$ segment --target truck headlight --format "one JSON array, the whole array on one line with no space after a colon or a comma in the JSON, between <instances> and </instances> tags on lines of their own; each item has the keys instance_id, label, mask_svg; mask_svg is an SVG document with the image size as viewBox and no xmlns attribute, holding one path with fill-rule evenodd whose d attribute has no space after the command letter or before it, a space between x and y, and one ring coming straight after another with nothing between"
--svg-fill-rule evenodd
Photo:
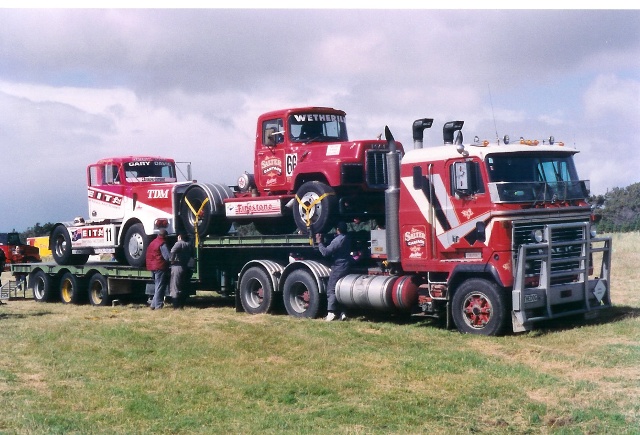
<instances>
[{"instance_id":1,"label":"truck headlight","mask_svg":"<svg viewBox=\"0 0 640 435\"><path fill-rule=\"evenodd\" d=\"M590 234L591 238L595 238L597 235L597 229L595 225L592 225L590 228Z\"/></svg>"},{"instance_id":2,"label":"truck headlight","mask_svg":"<svg viewBox=\"0 0 640 435\"><path fill-rule=\"evenodd\" d=\"M533 230L531 236L533 240L537 243L541 243L543 241L543 237L544 235L542 230L540 229L535 229L537 230Z\"/></svg>"}]
</instances>

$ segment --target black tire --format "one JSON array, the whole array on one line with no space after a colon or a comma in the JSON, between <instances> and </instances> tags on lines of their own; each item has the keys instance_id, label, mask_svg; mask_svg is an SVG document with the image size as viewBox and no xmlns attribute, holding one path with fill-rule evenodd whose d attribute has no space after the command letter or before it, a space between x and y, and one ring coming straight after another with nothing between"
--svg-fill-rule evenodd
<instances>
[{"instance_id":1,"label":"black tire","mask_svg":"<svg viewBox=\"0 0 640 435\"><path fill-rule=\"evenodd\" d=\"M187 232L193 236L195 233L195 217L185 199L189 201L194 210L198 211L206 199L209 198L209 202L214 201L214 198L210 198L206 190L197 184L188 189L180 205L180 212L182 224ZM218 215L213 215L211 205L207 204L202 210L198 220L198 232L199 236L214 235L224 235L228 233L231 225L224 214Z\"/></svg>"},{"instance_id":2,"label":"black tire","mask_svg":"<svg viewBox=\"0 0 640 435\"><path fill-rule=\"evenodd\" d=\"M307 209L304 207L310 207L308 211L308 216L312 233L320 233L329 231L338 218L338 199L333 189L324 183L317 181L311 181L303 184L298 190L296 196L297 198L294 207L294 218L297 228L305 234L307 233ZM323 197L319 202L312 206L311 205L321 197Z\"/></svg>"},{"instance_id":3,"label":"black tire","mask_svg":"<svg viewBox=\"0 0 640 435\"><path fill-rule=\"evenodd\" d=\"M257 219L253 221L254 226L259 233L263 235L275 235L292 234L296 228L296 224L291 216L286 216L282 217L272 218Z\"/></svg>"},{"instance_id":4,"label":"black tire","mask_svg":"<svg viewBox=\"0 0 640 435\"><path fill-rule=\"evenodd\" d=\"M146 260L146 252L150 242L150 237L147 236L144 230L144 226L140 223L136 223L127 229L123 242L124 254L128 264L134 267L144 267Z\"/></svg>"},{"instance_id":5,"label":"black tire","mask_svg":"<svg viewBox=\"0 0 640 435\"><path fill-rule=\"evenodd\" d=\"M85 294L84 291L84 283L82 279L77 277L70 272L65 272L61 278L59 287L60 291L60 300L65 304L79 304L83 302Z\"/></svg>"},{"instance_id":6,"label":"black tire","mask_svg":"<svg viewBox=\"0 0 640 435\"><path fill-rule=\"evenodd\" d=\"M53 230L50 236L50 248L52 252L52 255L56 263L62 265L67 265L72 264L72 248L71 239L67 228L62 225L58 225Z\"/></svg>"},{"instance_id":7,"label":"black tire","mask_svg":"<svg viewBox=\"0 0 640 435\"><path fill-rule=\"evenodd\" d=\"M239 287L241 303L246 312L252 314L260 314L267 313L271 311L274 298L274 290L270 279L265 270L259 267L252 267L245 272L240 280Z\"/></svg>"},{"instance_id":8,"label":"black tire","mask_svg":"<svg viewBox=\"0 0 640 435\"><path fill-rule=\"evenodd\" d=\"M457 329L463 333L492 336L499 335L504 332L509 318L508 314L506 298L495 283L479 278L473 278L465 281L456 289L452 301L452 316Z\"/></svg>"},{"instance_id":9,"label":"black tire","mask_svg":"<svg viewBox=\"0 0 640 435\"><path fill-rule=\"evenodd\" d=\"M96 273L90 278L88 285L88 298L91 305L96 306L106 306L110 304L110 298L108 294L108 282L106 278L100 273Z\"/></svg>"},{"instance_id":10,"label":"black tire","mask_svg":"<svg viewBox=\"0 0 640 435\"><path fill-rule=\"evenodd\" d=\"M318 318L322 305L322 295L319 291L317 283L313 276L305 270L300 269L294 271L286 278L283 289L283 300L285 308L288 314L294 317L305 318Z\"/></svg>"},{"instance_id":11,"label":"black tire","mask_svg":"<svg viewBox=\"0 0 640 435\"><path fill-rule=\"evenodd\" d=\"M127 265L128 263L127 258L126 258L124 249L120 247L121 248L116 248L114 253L114 257L117 263L123 265Z\"/></svg>"},{"instance_id":12,"label":"black tire","mask_svg":"<svg viewBox=\"0 0 640 435\"><path fill-rule=\"evenodd\" d=\"M55 292L53 288L54 284L52 278L42 270L39 270L29 275L29 282L28 286L32 289L34 300L37 302L47 302L51 301Z\"/></svg>"}]
</instances>

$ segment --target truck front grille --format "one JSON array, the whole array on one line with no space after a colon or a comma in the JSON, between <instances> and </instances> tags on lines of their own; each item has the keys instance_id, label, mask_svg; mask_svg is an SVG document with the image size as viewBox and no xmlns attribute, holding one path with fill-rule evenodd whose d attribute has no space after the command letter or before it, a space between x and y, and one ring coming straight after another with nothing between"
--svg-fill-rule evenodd
<instances>
[{"instance_id":1,"label":"truck front grille","mask_svg":"<svg viewBox=\"0 0 640 435\"><path fill-rule=\"evenodd\" d=\"M577 219L563 222L561 223L570 225L563 225L551 232L552 238L550 242L551 252L551 272L561 272L581 269L580 263L583 252L583 247L582 243L585 239L586 224L584 220ZM517 258L520 245L536 243L533 237L534 231L540 230L544 233L546 225L556 223L552 221L546 222L539 222L514 222L513 227L513 246L514 264L517 264ZM540 274L542 260L531 260L526 268L526 276L534 276Z\"/></svg>"},{"instance_id":2,"label":"truck front grille","mask_svg":"<svg viewBox=\"0 0 640 435\"><path fill-rule=\"evenodd\" d=\"M368 150L366 154L366 181L368 187L376 189L386 189L388 186L386 158L387 150Z\"/></svg>"}]
</instances>

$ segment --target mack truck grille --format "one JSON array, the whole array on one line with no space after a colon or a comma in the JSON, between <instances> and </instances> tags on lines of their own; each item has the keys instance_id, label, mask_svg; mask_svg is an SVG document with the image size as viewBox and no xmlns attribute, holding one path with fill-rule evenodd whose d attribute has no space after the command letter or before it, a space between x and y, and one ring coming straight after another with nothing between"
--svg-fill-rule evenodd
<instances>
[{"instance_id":1,"label":"mack truck grille","mask_svg":"<svg viewBox=\"0 0 640 435\"><path fill-rule=\"evenodd\" d=\"M559 272L576 270L580 270L580 263L583 252L583 247L582 242L586 239L584 221L577 219L569 221L562 221L562 227L554 230L550 241L551 257L551 272ZM528 222L524 223L514 222L513 227L513 239L514 264L516 264L520 245L525 244L532 244L536 243L533 237L534 231L539 230L544 234L545 226L549 224L561 223L559 222L550 221L548 222ZM526 266L526 276L534 276L540 274L542 260L530 260ZM570 260L575 258L575 262Z\"/></svg>"},{"instance_id":2,"label":"mack truck grille","mask_svg":"<svg viewBox=\"0 0 640 435\"><path fill-rule=\"evenodd\" d=\"M387 150L369 150L366 154L366 180L367 186L371 188L384 189L388 187L387 169L386 158Z\"/></svg>"}]
</instances>

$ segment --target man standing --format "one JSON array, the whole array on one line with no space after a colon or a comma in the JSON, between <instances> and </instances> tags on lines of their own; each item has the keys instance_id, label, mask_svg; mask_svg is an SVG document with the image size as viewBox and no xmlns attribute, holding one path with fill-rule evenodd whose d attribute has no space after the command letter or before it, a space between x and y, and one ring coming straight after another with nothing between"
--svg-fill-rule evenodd
<instances>
[{"instance_id":1,"label":"man standing","mask_svg":"<svg viewBox=\"0 0 640 435\"><path fill-rule=\"evenodd\" d=\"M172 299L174 309L182 308L187 296L186 287L190 278L191 272L188 264L193 256L193 251L190 244L187 241L185 235L180 233L177 241L172 248L170 252L171 272L170 291L170 295Z\"/></svg>"},{"instance_id":2,"label":"man standing","mask_svg":"<svg viewBox=\"0 0 640 435\"><path fill-rule=\"evenodd\" d=\"M150 244L147 250L146 257L146 264L147 270L151 270L154 278L155 287L154 296L152 300L150 308L153 310L163 308L164 300L169 278L169 264L170 253L166 243L167 230L160 229L156 238Z\"/></svg>"},{"instance_id":3,"label":"man standing","mask_svg":"<svg viewBox=\"0 0 640 435\"><path fill-rule=\"evenodd\" d=\"M338 222L336 229L336 236L327 247L322 242L322 234L316 234L316 240L320 252L324 257L331 256L332 260L332 264L327 286L327 305L328 313L324 320L329 321L337 319L346 320L346 315L341 305L337 300L335 290L336 284L339 279L348 274L352 260L350 254L351 248L349 239L347 235L347 226L345 222Z\"/></svg>"}]
</instances>

